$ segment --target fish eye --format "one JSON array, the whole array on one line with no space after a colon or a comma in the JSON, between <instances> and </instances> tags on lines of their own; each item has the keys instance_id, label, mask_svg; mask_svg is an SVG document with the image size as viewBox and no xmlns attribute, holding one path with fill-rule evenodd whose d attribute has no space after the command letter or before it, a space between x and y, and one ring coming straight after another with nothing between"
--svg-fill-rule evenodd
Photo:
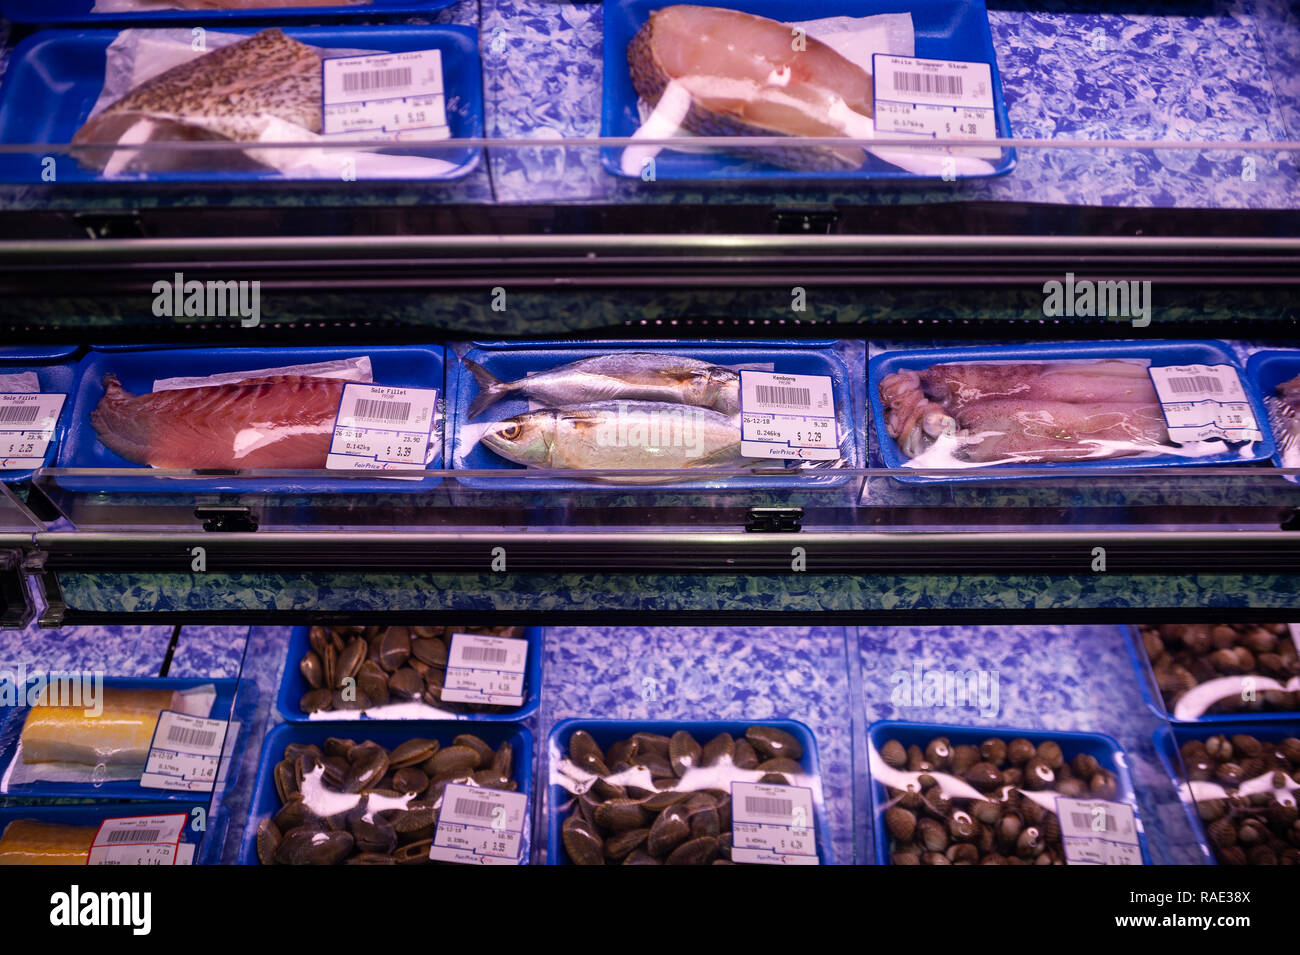
<instances>
[{"instance_id":1,"label":"fish eye","mask_svg":"<svg viewBox=\"0 0 1300 955\"><path fill-rule=\"evenodd\" d=\"M519 437L522 431L521 426L517 423L512 423L498 429L497 434L502 438L506 440L514 440Z\"/></svg>"}]
</instances>

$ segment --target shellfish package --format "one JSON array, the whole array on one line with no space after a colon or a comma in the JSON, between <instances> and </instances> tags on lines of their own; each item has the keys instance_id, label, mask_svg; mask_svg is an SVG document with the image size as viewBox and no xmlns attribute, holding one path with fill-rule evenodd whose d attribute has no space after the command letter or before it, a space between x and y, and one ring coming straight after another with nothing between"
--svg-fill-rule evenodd
<instances>
[{"instance_id":1,"label":"shellfish package","mask_svg":"<svg viewBox=\"0 0 1300 955\"><path fill-rule=\"evenodd\" d=\"M0 137L9 144L42 143L65 147L74 162L44 153L14 155L0 168L11 181L46 182L287 179L450 179L468 174L479 161L479 151L455 145L454 139L482 134L481 80L475 31L467 27L352 27L97 30L41 32L28 37L17 47L0 109ZM284 143L282 148L238 148L243 143Z\"/></svg>"},{"instance_id":2,"label":"shellfish package","mask_svg":"<svg viewBox=\"0 0 1300 955\"><path fill-rule=\"evenodd\" d=\"M890 468L970 469L993 467L1137 467L1250 463L1267 459L1274 452L1262 402L1244 387L1244 375L1226 344L1210 341L1080 343L881 352L870 359L868 373L873 422L883 462Z\"/></svg>"},{"instance_id":3,"label":"shellfish package","mask_svg":"<svg viewBox=\"0 0 1300 955\"><path fill-rule=\"evenodd\" d=\"M965 178L1000 175L1014 168L1015 151L994 145L936 145L935 140L1010 138L1011 132L983 0L919 0L900 12L896 6L857 0L830 0L816 4L817 19L808 19L806 6L789 0L734 0L706 5L663 4L661 0L605 0L603 135L660 141L603 151L603 164L613 175L651 180L844 178L849 179ZM692 145L692 137L732 137L736 144L723 147ZM798 137L859 140L854 143L799 145ZM790 143L745 145L751 137L780 137ZM870 140L916 139L916 147L887 142L873 145Z\"/></svg>"},{"instance_id":4,"label":"shellfish package","mask_svg":"<svg viewBox=\"0 0 1300 955\"><path fill-rule=\"evenodd\" d=\"M228 785L227 776L254 713L255 690L236 694L235 680L103 678L91 673L34 675L20 682L9 680L0 686L0 699L17 694L0 729L0 792L12 796L184 799Z\"/></svg>"},{"instance_id":5,"label":"shellfish package","mask_svg":"<svg viewBox=\"0 0 1300 955\"><path fill-rule=\"evenodd\" d=\"M70 468L155 468L200 471L255 470L331 470L340 478L295 478L235 485L211 477L185 478L187 489L364 491L426 485L431 479L401 479L402 471L438 467L442 457L442 347L383 346L364 349L334 346L318 348L229 348L93 353L83 360L69 435L60 464ZM114 479L113 487L122 490L157 490L158 481L133 482ZM75 491L91 488L97 478L61 478L62 485ZM380 481L347 479L344 472L384 474Z\"/></svg>"},{"instance_id":6,"label":"shellfish package","mask_svg":"<svg viewBox=\"0 0 1300 955\"><path fill-rule=\"evenodd\" d=\"M574 481L550 474L514 479L459 478L464 485L518 489L589 489L593 482L622 485L750 488L837 484L846 480L833 472L858 465L863 454L852 414L854 380L836 342L564 342L480 343L452 348L463 353L448 371L454 469L539 469L574 472ZM666 473L617 474L626 471Z\"/></svg>"}]
</instances>

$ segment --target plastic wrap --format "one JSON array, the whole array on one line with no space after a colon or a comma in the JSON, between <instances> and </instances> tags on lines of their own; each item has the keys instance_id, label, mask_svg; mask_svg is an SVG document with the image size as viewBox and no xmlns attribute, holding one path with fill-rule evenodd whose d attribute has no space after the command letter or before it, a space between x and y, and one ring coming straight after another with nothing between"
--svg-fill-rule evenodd
<instances>
[{"instance_id":1,"label":"plastic wrap","mask_svg":"<svg viewBox=\"0 0 1300 955\"><path fill-rule=\"evenodd\" d=\"M1266 713L1300 714L1300 663L1292 624L1185 624L1143 625L1131 628L1130 645L1147 705L1161 718L1180 722L1211 722L1248 720Z\"/></svg>"},{"instance_id":2,"label":"plastic wrap","mask_svg":"<svg viewBox=\"0 0 1300 955\"><path fill-rule=\"evenodd\" d=\"M497 721L520 719L534 712L540 701L542 645L541 628L503 627L380 627L295 627L291 637L278 700L279 713L287 720L421 720L454 719ZM524 702L518 705L443 699L448 676L449 656L456 634L477 634L518 641L524 656L522 671L517 668L492 674L493 689L517 689ZM505 662L504 644L494 640L478 650L483 669L476 675L483 676L494 668L513 665ZM457 680L455 676L475 676L454 671L450 684L482 683L471 679Z\"/></svg>"},{"instance_id":3,"label":"plastic wrap","mask_svg":"<svg viewBox=\"0 0 1300 955\"><path fill-rule=\"evenodd\" d=\"M815 742L809 728L793 720L758 723L566 720L555 725L549 738L549 863L590 865L814 864L832 862Z\"/></svg>"},{"instance_id":4,"label":"plastic wrap","mask_svg":"<svg viewBox=\"0 0 1300 955\"><path fill-rule=\"evenodd\" d=\"M1125 756L1116 741L1102 734L964 727L883 721L869 727L868 740L877 863L881 864L942 865L1144 864L1150 861Z\"/></svg>"},{"instance_id":5,"label":"plastic wrap","mask_svg":"<svg viewBox=\"0 0 1300 955\"><path fill-rule=\"evenodd\" d=\"M1182 726L1164 727L1155 733L1156 747L1172 776L1179 783L1180 795L1194 828L1203 835L1202 850L1223 865L1300 865L1300 824L1297 820L1297 796L1300 791L1300 740L1295 723L1241 723L1233 734L1212 734L1203 729Z\"/></svg>"},{"instance_id":6,"label":"plastic wrap","mask_svg":"<svg viewBox=\"0 0 1300 955\"><path fill-rule=\"evenodd\" d=\"M30 806L0 808L0 865L172 865L209 864L223 837L227 821L224 812L197 812L199 804L131 802L110 805Z\"/></svg>"}]
</instances>

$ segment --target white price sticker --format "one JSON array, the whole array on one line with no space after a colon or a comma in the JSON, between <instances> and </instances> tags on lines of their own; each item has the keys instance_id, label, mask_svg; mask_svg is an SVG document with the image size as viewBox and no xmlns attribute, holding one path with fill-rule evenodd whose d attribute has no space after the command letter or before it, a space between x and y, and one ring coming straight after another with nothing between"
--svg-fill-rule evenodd
<instances>
[{"instance_id":1,"label":"white price sticker","mask_svg":"<svg viewBox=\"0 0 1300 955\"><path fill-rule=\"evenodd\" d=\"M347 383L344 387L326 466L330 469L349 470L422 470L430 459L432 430L434 425L438 391L434 389L403 388L354 383Z\"/></svg>"},{"instance_id":2,"label":"white price sticker","mask_svg":"<svg viewBox=\"0 0 1300 955\"><path fill-rule=\"evenodd\" d=\"M1130 806L1115 802L1057 797L1057 814L1067 862L1072 865L1143 865L1140 842L1135 814Z\"/></svg>"},{"instance_id":3,"label":"white price sticker","mask_svg":"<svg viewBox=\"0 0 1300 955\"><path fill-rule=\"evenodd\" d=\"M763 371L741 370L742 452L743 456L816 460L836 460L840 456L832 380L828 376L781 374Z\"/></svg>"},{"instance_id":4,"label":"white price sticker","mask_svg":"<svg viewBox=\"0 0 1300 955\"><path fill-rule=\"evenodd\" d=\"M231 756L239 724L216 719L201 718L173 711L161 711L141 781L141 787L196 792L211 792L230 761L222 762L223 750L227 757Z\"/></svg>"},{"instance_id":5,"label":"white price sticker","mask_svg":"<svg viewBox=\"0 0 1300 955\"><path fill-rule=\"evenodd\" d=\"M449 783L445 789L436 832L430 851L432 860L477 864L516 865L521 861L524 827L527 820L527 796L521 793Z\"/></svg>"},{"instance_id":6,"label":"white price sticker","mask_svg":"<svg viewBox=\"0 0 1300 955\"><path fill-rule=\"evenodd\" d=\"M181 843L182 834L188 819L187 813L152 816L122 817L104 819L95 835L87 861L87 865L160 865L191 864L194 849Z\"/></svg>"},{"instance_id":7,"label":"white price sticker","mask_svg":"<svg viewBox=\"0 0 1300 955\"><path fill-rule=\"evenodd\" d=\"M812 790L808 788L757 783L733 782L731 786L733 834L732 860L739 863L755 863L789 865L818 865L820 860L817 854Z\"/></svg>"},{"instance_id":8,"label":"white price sticker","mask_svg":"<svg viewBox=\"0 0 1300 955\"><path fill-rule=\"evenodd\" d=\"M878 53L873 56L875 125L878 133L900 133L931 139L989 139L997 137L991 68L989 63L923 59ZM962 147L951 152L989 159L999 159L1002 151L996 147Z\"/></svg>"},{"instance_id":9,"label":"white price sticker","mask_svg":"<svg viewBox=\"0 0 1300 955\"><path fill-rule=\"evenodd\" d=\"M1232 442L1253 442L1262 440L1262 436L1236 369L1229 365L1196 365L1152 367L1149 372L1163 410L1170 439L1178 443L1193 443L1217 438Z\"/></svg>"},{"instance_id":10,"label":"white price sticker","mask_svg":"<svg viewBox=\"0 0 1300 955\"><path fill-rule=\"evenodd\" d=\"M446 119L446 103L440 50L427 50L398 53L324 59L322 131L327 136L403 141L448 139L452 135Z\"/></svg>"},{"instance_id":11,"label":"white price sticker","mask_svg":"<svg viewBox=\"0 0 1300 955\"><path fill-rule=\"evenodd\" d=\"M43 466L49 443L52 439L66 395L49 393L0 393L0 470L29 470Z\"/></svg>"},{"instance_id":12,"label":"white price sticker","mask_svg":"<svg viewBox=\"0 0 1300 955\"><path fill-rule=\"evenodd\" d=\"M475 703L521 707L524 701L524 684L529 641L524 639L468 634L452 634L442 695L443 702Z\"/></svg>"}]
</instances>

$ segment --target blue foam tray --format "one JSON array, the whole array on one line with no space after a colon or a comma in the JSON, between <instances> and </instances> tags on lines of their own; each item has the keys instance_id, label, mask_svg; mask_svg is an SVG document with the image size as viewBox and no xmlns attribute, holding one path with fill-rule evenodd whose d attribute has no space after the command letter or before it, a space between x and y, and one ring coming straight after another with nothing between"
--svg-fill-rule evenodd
<instances>
[{"instance_id":1,"label":"blue foam tray","mask_svg":"<svg viewBox=\"0 0 1300 955\"><path fill-rule=\"evenodd\" d=\"M72 403L72 396L77 374L76 362L58 361L69 357L77 351L77 346L44 346L40 347L0 347L0 374L36 373L41 393L63 393L68 395L61 410L53 437L46 449L42 466L47 468L57 455L71 416L69 409ZM0 470L0 482L14 483L26 480L34 473L34 469L19 470Z\"/></svg>"},{"instance_id":2,"label":"blue foam tray","mask_svg":"<svg viewBox=\"0 0 1300 955\"><path fill-rule=\"evenodd\" d=\"M110 178L70 157L67 146L88 117L103 88L107 50L119 31L107 30L48 30L27 36L13 49L0 91L0 142L13 145L50 144L48 151L0 156L0 181L16 183L43 183L44 156L57 155L57 183L206 182L289 181L276 170L202 170L159 172ZM286 27L283 32L293 39L320 48L404 52L437 49L442 52L448 123L453 139L430 145L427 152L456 166L443 178L454 179L468 175L481 160L481 149L455 146L456 138L482 138L484 130L482 84L476 29L456 26L362 26ZM258 28L222 26L224 32L254 35Z\"/></svg>"},{"instance_id":3,"label":"blue foam tray","mask_svg":"<svg viewBox=\"0 0 1300 955\"><path fill-rule=\"evenodd\" d=\"M429 714L424 720L451 720L479 722L507 722L521 720L535 713L540 703L541 673L543 651L541 627L527 627L523 638L529 642L524 689L524 704L520 708L500 713ZM325 721L312 719L300 710L299 701L311 688L299 670L298 663L310 648L309 637L310 627L303 626L292 629L277 700L277 710L286 721L308 723ZM371 725L377 721L364 715L358 719ZM337 715L331 715L331 721L342 722ZM384 717L381 722L394 721L389 717Z\"/></svg>"},{"instance_id":4,"label":"blue foam tray","mask_svg":"<svg viewBox=\"0 0 1300 955\"><path fill-rule=\"evenodd\" d=\"M282 760L285 747L291 743L322 745L325 739L334 737L373 741L389 749L409 739L435 739L445 747L455 736L469 732L478 736L495 749L501 742L510 742L513 748L514 775L519 791L529 798L529 817L533 811L533 737L527 728L515 723L496 723L468 726L460 722L395 722L373 721L364 725L364 733L358 733L359 724L351 722L281 723L269 731L265 737L238 858L240 865L259 865L256 844L257 829L263 820L276 814L282 806L273 779L274 766ZM531 817L525 820L524 837L521 850L521 864L530 862L531 842Z\"/></svg>"},{"instance_id":5,"label":"blue foam tray","mask_svg":"<svg viewBox=\"0 0 1300 955\"><path fill-rule=\"evenodd\" d=\"M50 24L132 22L149 22L162 26L175 22L202 21L208 23L233 20L284 20L290 18L313 18L347 16L356 17L418 14L439 10L452 5L457 0L372 0L364 4L332 4L323 2L318 6L269 6L259 9L212 9L129 11L110 13L92 13L95 0L5 0L0 6L0 15L14 23L27 24Z\"/></svg>"},{"instance_id":6,"label":"blue foam tray","mask_svg":"<svg viewBox=\"0 0 1300 955\"><path fill-rule=\"evenodd\" d=\"M1248 713L1207 714L1192 720L1177 719L1166 708L1163 697L1155 681L1154 672L1143 645L1139 628L1135 624L1124 627L1126 637L1125 641L1131 661L1137 673L1139 688L1144 701L1150 711L1160 719L1178 725L1196 726L1247 723L1269 718L1300 718L1300 714L1286 711L1275 711Z\"/></svg>"},{"instance_id":7,"label":"blue foam tray","mask_svg":"<svg viewBox=\"0 0 1300 955\"><path fill-rule=\"evenodd\" d=\"M208 865L217 863L216 857L223 843L228 818L224 810L207 811L207 801L196 801L191 798L190 802L147 802L113 803L103 802L79 805L35 805L0 808L0 834L10 822L22 819L30 819L63 825L82 826L97 826L106 819L133 816L174 815L182 812L190 817L190 822L182 830L182 842L196 844L194 864ZM200 832L194 831L193 825L197 817L192 811L196 808L203 808L206 816L205 829Z\"/></svg>"},{"instance_id":8,"label":"blue foam tray","mask_svg":"<svg viewBox=\"0 0 1300 955\"><path fill-rule=\"evenodd\" d=\"M217 695L208 717L214 719L237 720L240 725L228 766L224 790L230 793L237 785L242 753L247 743L256 712L257 686L249 681L236 695L239 681L232 679L176 678L109 678L103 679L105 689L152 690L182 690L212 684ZM167 801L192 801L206 794L141 787L139 780L103 782L55 782L41 781L11 786L0 795L17 798L44 798L48 797ZM0 766L6 769L12 762L30 706L11 707L0 724Z\"/></svg>"},{"instance_id":9,"label":"blue foam tray","mask_svg":"<svg viewBox=\"0 0 1300 955\"><path fill-rule=\"evenodd\" d=\"M569 738L579 730L586 730L602 749L641 731L670 736L681 729L689 732L701 745L721 732L740 738L749 726L769 726L784 730L799 740L804 752L801 762L808 775L821 778L816 740L810 728L800 721L767 719L747 721L651 721L572 718L559 721L552 727L547 740L546 770L553 773L555 765L567 757ZM571 865L562 841L562 825L571 812L564 808L572 796L560 785L548 784L547 825L547 865ZM830 826L821 792L818 788L813 790L815 836L820 864L834 865Z\"/></svg>"},{"instance_id":10,"label":"blue foam tray","mask_svg":"<svg viewBox=\"0 0 1300 955\"><path fill-rule=\"evenodd\" d=\"M878 385L888 375L899 370L921 370L936 364L981 361L1077 361L1113 358L1150 359L1151 367L1186 364L1230 365L1237 370L1257 421L1266 421L1262 402L1246 385L1246 375L1225 343L1210 340L1178 341L1116 341L984 346L943 349L901 350L883 352L868 360L868 390L872 422L886 468L907 470L909 461L888 433ZM1270 429L1262 427L1263 441L1229 446L1234 449L1202 457L1182 457L1164 454L1110 459L1014 465L1018 469L1042 470L1045 476L1061 468L1133 469L1180 466L1204 466L1253 463L1267 460L1275 450ZM896 480L908 483L1007 480L996 473L1013 465L971 465L970 474L939 478L901 473Z\"/></svg>"},{"instance_id":11,"label":"blue foam tray","mask_svg":"<svg viewBox=\"0 0 1300 955\"><path fill-rule=\"evenodd\" d=\"M834 340L752 342L713 340L688 343L656 341L575 341L477 342L464 354L506 382L578 360L616 352L656 352L684 356L725 366L772 362L776 371L793 374L828 375L833 381L842 460L852 467L861 466L862 444L852 426L850 372L844 361L831 350ZM490 406L472 422L467 418L469 406L480 389L464 362L452 354L448 364L448 433L453 469L529 470L494 453L475 440L467 448L467 426L487 424L530 410L527 397L508 397ZM831 469L810 469L797 480L757 477L683 481L657 486L658 491L721 487L744 489L819 487L837 486L849 480ZM513 490L589 490L600 487L636 490L635 486L549 478L491 479L463 477L457 479L464 486ZM780 467L783 461L774 458L763 467Z\"/></svg>"},{"instance_id":12,"label":"blue foam tray","mask_svg":"<svg viewBox=\"0 0 1300 955\"><path fill-rule=\"evenodd\" d=\"M100 443L89 417L104 395L102 377L109 372L116 374L125 390L137 395L151 393L155 379L177 377L199 377L225 372L286 366L369 355L376 384L406 387L437 388L443 398L444 370L442 346L333 346L280 348L236 347L130 352L92 352L82 360L66 437L57 460L61 468L134 468L146 475L152 469L122 459ZM60 478L60 486L73 491L109 489L122 491L271 492L310 491L327 493L370 492L400 493L406 490L427 488L440 479L434 478L411 481L372 479L345 480L311 479L252 481L235 484L216 478L146 478L137 481L106 481L92 477ZM433 436L436 452L429 468L441 468L442 452L438 429L442 419L438 415Z\"/></svg>"},{"instance_id":13,"label":"blue foam tray","mask_svg":"<svg viewBox=\"0 0 1300 955\"><path fill-rule=\"evenodd\" d=\"M1190 798L1190 791L1186 788L1187 780L1180 751L1182 744L1192 740L1204 740L1225 731L1225 727L1185 724L1170 724L1156 728L1153 737L1155 748L1177 792L1203 855L1209 864L1218 864L1207 837L1205 828L1194 800ZM1300 721L1255 720L1251 722L1238 722L1232 728L1235 733L1246 733L1263 739L1278 740L1292 736L1300 736Z\"/></svg>"},{"instance_id":14,"label":"blue foam tray","mask_svg":"<svg viewBox=\"0 0 1300 955\"><path fill-rule=\"evenodd\" d=\"M812 7L793 0L710 0L707 6L736 10L784 22L797 22L835 16L865 17L888 13L911 13L913 22L916 58L987 62L991 67L997 136L1005 139L1012 135L984 0L822 0ZM626 52L628 44L653 11L669 5L665 0L604 0L603 86L601 135L611 137L631 137L641 125L636 91L633 86ZM715 152L678 152L665 149L655 158L655 180L759 180L777 182L814 179L851 180L938 180L906 171L873 156L860 170L845 172L798 171ZM621 147L601 149L602 164L609 174L628 178L620 167ZM1016 165L1016 150L1004 148L1001 160L991 160L994 176L1008 174Z\"/></svg>"},{"instance_id":15,"label":"blue foam tray","mask_svg":"<svg viewBox=\"0 0 1300 955\"><path fill-rule=\"evenodd\" d=\"M1115 774L1118 791L1113 801L1128 804L1133 809L1144 865L1152 864L1126 755L1116 740L1105 734L1070 731L1032 730L1001 726L971 727L904 721L880 720L868 727L868 747L877 753L889 739L896 739L905 747L915 744L923 748L935 737L944 736L954 745L978 745L985 740L995 737L1005 739L1024 738L1035 744L1050 740L1058 743L1067 762L1082 753L1093 756L1101 766ZM884 785L872 778L869 787L876 862L880 865L890 865L890 839L884 824L884 814L889 800Z\"/></svg>"}]
</instances>

